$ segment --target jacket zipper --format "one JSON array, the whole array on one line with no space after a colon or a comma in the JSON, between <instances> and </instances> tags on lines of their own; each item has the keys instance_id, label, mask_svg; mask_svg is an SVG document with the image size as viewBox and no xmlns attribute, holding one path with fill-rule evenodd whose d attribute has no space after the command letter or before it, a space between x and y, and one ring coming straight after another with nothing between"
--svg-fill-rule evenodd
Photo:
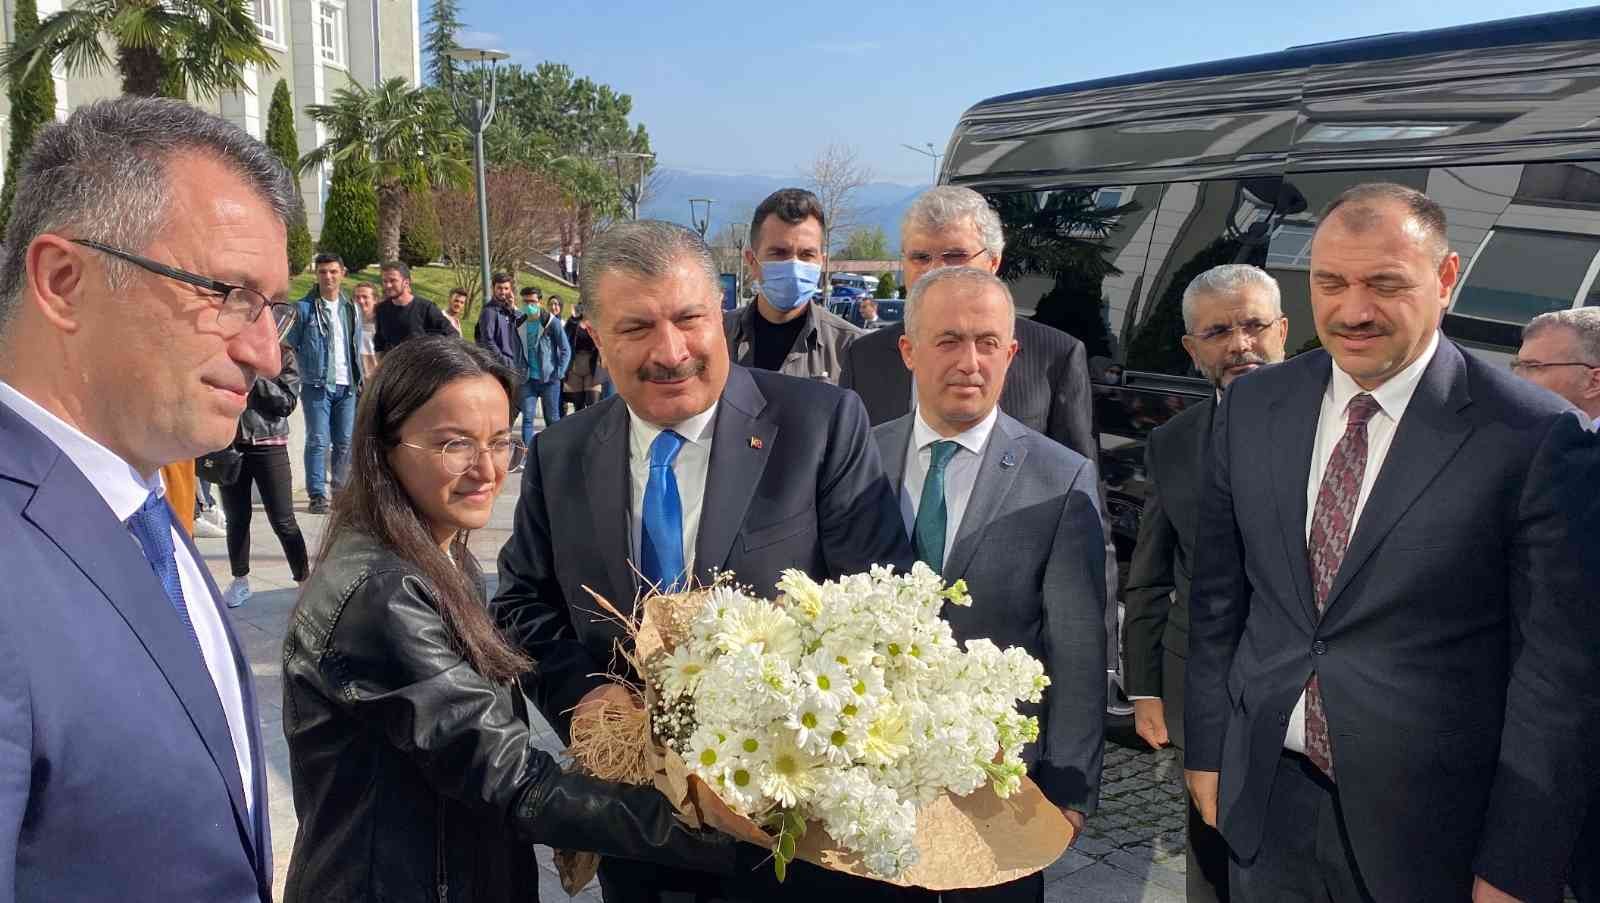
<instances>
[{"instance_id":1,"label":"jacket zipper","mask_svg":"<svg viewBox=\"0 0 1600 903\"><path fill-rule=\"evenodd\" d=\"M439 903L448 903L449 895L447 870L446 865L445 830L445 805L442 796L437 803L436 828L436 874L438 898Z\"/></svg>"}]
</instances>

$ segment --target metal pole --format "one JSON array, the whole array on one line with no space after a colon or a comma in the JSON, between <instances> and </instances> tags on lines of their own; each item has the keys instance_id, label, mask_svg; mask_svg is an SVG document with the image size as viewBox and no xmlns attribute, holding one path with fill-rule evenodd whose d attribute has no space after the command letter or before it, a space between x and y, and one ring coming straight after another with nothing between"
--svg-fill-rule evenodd
<instances>
[{"instance_id":1,"label":"metal pole","mask_svg":"<svg viewBox=\"0 0 1600 903\"><path fill-rule=\"evenodd\" d=\"M485 311L491 299L489 234L484 149L484 134L483 101L475 99L473 103L475 116L473 125L474 153L478 213L480 234L481 289Z\"/></svg>"},{"instance_id":2,"label":"metal pole","mask_svg":"<svg viewBox=\"0 0 1600 903\"><path fill-rule=\"evenodd\" d=\"M639 203L642 196L643 186L645 175L645 161L643 155L637 158L638 166L638 177L636 191L632 198L631 204L632 219L637 221L639 217Z\"/></svg>"}]
</instances>

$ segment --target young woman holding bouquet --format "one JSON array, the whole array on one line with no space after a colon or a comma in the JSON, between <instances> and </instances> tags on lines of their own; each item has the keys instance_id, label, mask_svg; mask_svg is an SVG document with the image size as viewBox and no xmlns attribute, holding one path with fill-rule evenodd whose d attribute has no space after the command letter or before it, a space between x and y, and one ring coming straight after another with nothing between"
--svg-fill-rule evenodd
<instances>
[{"instance_id":1,"label":"young woman holding bouquet","mask_svg":"<svg viewBox=\"0 0 1600 903\"><path fill-rule=\"evenodd\" d=\"M508 431L514 377L489 352L455 338L427 337L393 349L360 401L352 450L352 480L337 500L316 568L295 610L285 649L285 725L299 826L289 868L285 901L373 900L445 903L538 899L538 872L531 844L544 843L725 873L735 865L731 838L683 829L665 798L650 788L627 787L563 772L556 760L529 745L529 731L513 678L535 666L500 635L485 608L482 575L466 544L466 533L487 524L495 497L526 449Z\"/></svg>"}]
</instances>

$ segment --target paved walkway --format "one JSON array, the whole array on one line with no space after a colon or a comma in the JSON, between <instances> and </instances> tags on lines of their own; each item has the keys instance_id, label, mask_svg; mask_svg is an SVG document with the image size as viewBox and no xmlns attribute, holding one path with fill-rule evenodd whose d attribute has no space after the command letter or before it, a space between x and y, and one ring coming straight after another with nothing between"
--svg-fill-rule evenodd
<instances>
[{"instance_id":1,"label":"paved walkway","mask_svg":"<svg viewBox=\"0 0 1600 903\"><path fill-rule=\"evenodd\" d=\"M1047 902L1084 901L1088 903L1184 903L1183 802L1179 766L1171 752L1128 748L1108 742L1100 811L1091 819L1078 843L1047 871ZM251 582L255 594L244 607L230 612L252 668L260 703L264 751L266 755L277 893L281 893L297 826L288 773L288 751L282 728L281 650L295 596L289 568L259 506L253 511ZM470 545L493 579L494 560L509 535L515 501L514 486L498 500L490 525L472 536ZM221 587L232 579L223 539L201 539L198 546ZM314 557L326 518L307 514L301 493L298 520ZM540 846L536 854L545 867L544 900L565 899L550 863L550 851ZM550 728L535 716L535 744L558 755L559 744ZM598 888L593 884L576 898L586 903L599 903Z\"/></svg>"}]
</instances>

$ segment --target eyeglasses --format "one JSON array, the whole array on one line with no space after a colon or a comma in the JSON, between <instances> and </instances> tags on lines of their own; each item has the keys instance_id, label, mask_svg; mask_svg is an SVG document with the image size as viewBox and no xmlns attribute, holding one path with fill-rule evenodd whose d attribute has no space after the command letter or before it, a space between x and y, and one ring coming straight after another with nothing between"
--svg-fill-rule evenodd
<instances>
[{"instance_id":1,"label":"eyeglasses","mask_svg":"<svg viewBox=\"0 0 1600 903\"><path fill-rule=\"evenodd\" d=\"M956 250L947 251L939 255L935 255L925 252L910 252L905 255L906 260L916 265L925 267L931 265L937 260L943 267L961 267L987 252L988 248L982 248L976 251L969 252Z\"/></svg>"},{"instance_id":2,"label":"eyeglasses","mask_svg":"<svg viewBox=\"0 0 1600 903\"><path fill-rule=\"evenodd\" d=\"M410 448L426 451L437 451L444 469L452 476L461 476L473 468L482 454L487 452L496 468L507 471L515 469L522 461L528 449L521 441L508 437L493 441L484 447L472 440L461 437L457 437L437 446L427 446L404 442L397 443Z\"/></svg>"},{"instance_id":3,"label":"eyeglasses","mask_svg":"<svg viewBox=\"0 0 1600 903\"><path fill-rule=\"evenodd\" d=\"M1600 365L1574 361L1566 362L1548 362L1528 361L1514 359L1509 362L1510 369L1514 372L1527 370L1536 371L1549 367L1576 366L1594 369L1600 369Z\"/></svg>"},{"instance_id":4,"label":"eyeglasses","mask_svg":"<svg viewBox=\"0 0 1600 903\"><path fill-rule=\"evenodd\" d=\"M1282 317L1269 321L1250 320L1236 325L1217 326L1200 333L1187 333L1193 338L1205 343L1217 343L1230 340L1237 333L1241 333L1245 338L1253 339L1257 337L1270 327L1281 321Z\"/></svg>"},{"instance_id":5,"label":"eyeglasses","mask_svg":"<svg viewBox=\"0 0 1600 903\"><path fill-rule=\"evenodd\" d=\"M133 264L149 272L214 292L222 297L218 318L218 323L226 338L233 338L258 319L264 309L271 308L278 339L282 343L295 322L296 308L292 304L271 302L265 295L251 288L228 283L185 271L91 239L78 238L71 241Z\"/></svg>"}]
</instances>

